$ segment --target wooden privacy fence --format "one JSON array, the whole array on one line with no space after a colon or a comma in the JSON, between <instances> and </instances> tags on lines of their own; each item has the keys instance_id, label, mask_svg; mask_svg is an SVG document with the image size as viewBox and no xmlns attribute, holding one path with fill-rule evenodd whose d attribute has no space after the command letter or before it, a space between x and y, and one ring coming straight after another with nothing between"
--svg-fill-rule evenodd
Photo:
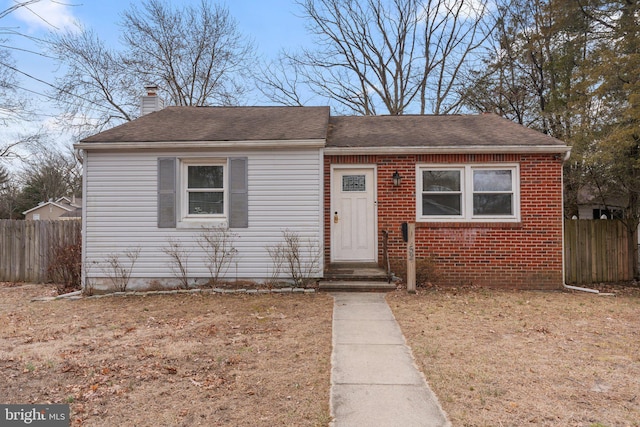
<instances>
[{"instance_id":1,"label":"wooden privacy fence","mask_svg":"<svg viewBox=\"0 0 640 427\"><path fill-rule=\"evenodd\" d=\"M622 222L615 220L566 220L564 232L565 252L565 281L569 284L581 284L624 281L633 279L633 266L631 262L629 238L626 228Z\"/></svg>"},{"instance_id":2,"label":"wooden privacy fence","mask_svg":"<svg viewBox=\"0 0 640 427\"><path fill-rule=\"evenodd\" d=\"M565 244L565 281L569 284L586 284L591 283L624 281L633 279L633 269L626 227L618 220L566 220L564 238ZM47 271L52 253L56 248L76 243L81 234L81 220L57 221L0 220L0 281L20 281L41 283L47 281Z\"/></svg>"},{"instance_id":3,"label":"wooden privacy fence","mask_svg":"<svg viewBox=\"0 0 640 427\"><path fill-rule=\"evenodd\" d=\"M0 281L7 281L16 282L20 281L41 283L47 281L47 272L50 259L56 248L76 243L81 234L81 220L48 221L0 220Z\"/></svg>"}]
</instances>

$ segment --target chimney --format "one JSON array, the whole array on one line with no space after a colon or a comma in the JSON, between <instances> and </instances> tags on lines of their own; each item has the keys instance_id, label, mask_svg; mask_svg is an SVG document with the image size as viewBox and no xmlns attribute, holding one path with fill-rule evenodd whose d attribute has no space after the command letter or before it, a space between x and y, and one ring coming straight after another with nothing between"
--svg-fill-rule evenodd
<instances>
[{"instance_id":1,"label":"chimney","mask_svg":"<svg viewBox=\"0 0 640 427\"><path fill-rule=\"evenodd\" d=\"M156 95L158 89L157 85L146 85L145 88L147 95L141 97L141 117L152 112L160 110L164 108L164 103L162 99Z\"/></svg>"}]
</instances>

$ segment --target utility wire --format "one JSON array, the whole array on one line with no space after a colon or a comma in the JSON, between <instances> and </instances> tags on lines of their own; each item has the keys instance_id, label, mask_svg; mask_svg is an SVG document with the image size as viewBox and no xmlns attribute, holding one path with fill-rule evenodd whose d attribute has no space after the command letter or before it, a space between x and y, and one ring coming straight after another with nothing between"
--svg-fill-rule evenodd
<instances>
[{"instance_id":1,"label":"utility wire","mask_svg":"<svg viewBox=\"0 0 640 427\"><path fill-rule=\"evenodd\" d=\"M13 46L4 45L0 45L0 49L1 48L8 50L11 50L24 52L36 55L38 55L45 58L52 59L56 59L55 57L44 54L43 53L28 49L20 48Z\"/></svg>"},{"instance_id":2,"label":"utility wire","mask_svg":"<svg viewBox=\"0 0 640 427\"><path fill-rule=\"evenodd\" d=\"M18 85L13 85L17 88L23 91L33 93L33 94L47 98L51 100L60 102L60 100L52 96L45 93L41 93L33 90L31 89L25 88ZM33 112L30 113L30 114L42 117L57 118L55 119L60 118L60 115L43 113ZM65 102L67 101L63 101L61 102Z\"/></svg>"},{"instance_id":3,"label":"utility wire","mask_svg":"<svg viewBox=\"0 0 640 427\"><path fill-rule=\"evenodd\" d=\"M91 104L100 108L97 109L105 113L110 113L110 111L104 108L104 106L94 101L76 94L65 89L60 88L52 84L34 76L27 73L17 68L5 63L0 61L0 65L4 66L29 78L36 81L41 83L56 90L67 94L82 100Z\"/></svg>"}]
</instances>

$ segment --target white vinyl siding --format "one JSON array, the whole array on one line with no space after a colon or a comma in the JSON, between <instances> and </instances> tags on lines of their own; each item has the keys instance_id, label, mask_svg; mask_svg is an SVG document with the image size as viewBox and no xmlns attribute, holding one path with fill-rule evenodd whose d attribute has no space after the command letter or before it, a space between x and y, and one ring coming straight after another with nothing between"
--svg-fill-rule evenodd
<instances>
[{"instance_id":1,"label":"white vinyl siding","mask_svg":"<svg viewBox=\"0 0 640 427\"><path fill-rule=\"evenodd\" d=\"M126 250L140 247L140 254L133 271L132 279L174 279L170 264L170 257L163 252L169 238L178 241L191 251L188 262L189 276L205 279L210 276L196 238L202 233L201 223L175 228L157 228L157 182L159 157L175 157L179 159L211 157L228 158L246 155L248 162L248 228L231 229L237 236L234 245L238 251L236 262L228 271L228 278L262 280L270 277L272 264L266 248L282 242L282 231L287 230L298 233L304 241L311 240L322 246L322 151L318 149L278 150L243 152L171 152L155 153L145 152L125 153L87 152L84 165L86 169L85 254L88 277L105 277L104 266L110 254L120 254L121 261L127 261L123 254ZM322 274L322 262L317 275Z\"/></svg>"}]
</instances>

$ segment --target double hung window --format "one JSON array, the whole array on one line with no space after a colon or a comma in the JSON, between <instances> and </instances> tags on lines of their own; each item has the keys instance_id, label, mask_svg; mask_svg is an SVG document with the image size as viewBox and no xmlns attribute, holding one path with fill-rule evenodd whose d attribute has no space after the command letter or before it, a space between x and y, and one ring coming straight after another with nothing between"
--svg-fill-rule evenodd
<instances>
[{"instance_id":1,"label":"double hung window","mask_svg":"<svg viewBox=\"0 0 640 427\"><path fill-rule=\"evenodd\" d=\"M184 191L183 216L186 218L223 218L226 212L225 207L225 194L226 190L225 185L225 163L219 162L196 163L184 162L183 167L183 185Z\"/></svg>"},{"instance_id":2,"label":"double hung window","mask_svg":"<svg viewBox=\"0 0 640 427\"><path fill-rule=\"evenodd\" d=\"M517 221L519 214L519 188L518 169L517 165L509 166L476 166L466 165L464 166L419 166L417 180L417 212L418 221Z\"/></svg>"}]
</instances>

